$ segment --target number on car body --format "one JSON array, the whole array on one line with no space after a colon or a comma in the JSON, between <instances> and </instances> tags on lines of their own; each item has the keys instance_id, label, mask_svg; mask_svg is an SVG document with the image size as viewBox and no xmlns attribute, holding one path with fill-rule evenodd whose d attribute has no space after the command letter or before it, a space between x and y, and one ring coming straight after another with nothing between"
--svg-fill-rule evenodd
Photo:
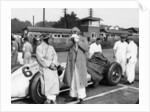
<instances>
[{"instance_id":1,"label":"number on car body","mask_svg":"<svg viewBox=\"0 0 150 112\"><path fill-rule=\"evenodd\" d=\"M26 66L22 68L22 71L25 77L31 77L32 76L32 72L30 71L28 66Z\"/></svg>"}]
</instances>

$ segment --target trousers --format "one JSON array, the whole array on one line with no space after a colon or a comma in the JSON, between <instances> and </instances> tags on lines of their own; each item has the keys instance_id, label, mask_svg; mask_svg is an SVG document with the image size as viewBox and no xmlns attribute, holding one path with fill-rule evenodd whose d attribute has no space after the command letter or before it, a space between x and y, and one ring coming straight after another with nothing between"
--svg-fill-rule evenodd
<instances>
[{"instance_id":1,"label":"trousers","mask_svg":"<svg viewBox=\"0 0 150 112\"><path fill-rule=\"evenodd\" d=\"M130 83L134 81L135 77L135 70L136 62L133 62L129 61L129 62L126 66L126 73L128 82L130 82Z\"/></svg>"},{"instance_id":2,"label":"trousers","mask_svg":"<svg viewBox=\"0 0 150 112\"><path fill-rule=\"evenodd\" d=\"M76 87L79 85L76 83L79 83L78 74L74 74L73 76L71 85L70 90L70 96L73 97L77 97L82 99L86 97L86 92L85 87L79 88L81 87ZM75 77L75 75L76 75L76 76Z\"/></svg>"}]
</instances>

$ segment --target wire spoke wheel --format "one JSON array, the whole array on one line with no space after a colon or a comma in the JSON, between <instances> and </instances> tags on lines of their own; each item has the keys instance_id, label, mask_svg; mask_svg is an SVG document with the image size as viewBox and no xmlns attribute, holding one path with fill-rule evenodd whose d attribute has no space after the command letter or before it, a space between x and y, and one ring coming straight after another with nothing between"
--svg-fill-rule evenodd
<instances>
[{"instance_id":1,"label":"wire spoke wheel","mask_svg":"<svg viewBox=\"0 0 150 112\"><path fill-rule=\"evenodd\" d=\"M113 64L110 64L107 74L107 78L106 76L108 84L111 85L117 85L119 83L121 79L122 69L119 63L115 62L111 63Z\"/></svg>"}]
</instances>

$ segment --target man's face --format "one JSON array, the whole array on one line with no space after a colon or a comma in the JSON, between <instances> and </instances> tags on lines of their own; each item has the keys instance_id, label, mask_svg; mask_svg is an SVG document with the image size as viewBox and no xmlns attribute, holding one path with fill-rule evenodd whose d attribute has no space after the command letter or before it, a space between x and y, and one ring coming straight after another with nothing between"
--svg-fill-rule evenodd
<instances>
[{"instance_id":1,"label":"man's face","mask_svg":"<svg viewBox=\"0 0 150 112\"><path fill-rule=\"evenodd\" d=\"M73 34L78 34L77 31L73 31Z\"/></svg>"},{"instance_id":2,"label":"man's face","mask_svg":"<svg viewBox=\"0 0 150 112\"><path fill-rule=\"evenodd\" d=\"M131 41L131 39L127 39L127 40L128 45Z\"/></svg>"},{"instance_id":3,"label":"man's face","mask_svg":"<svg viewBox=\"0 0 150 112\"><path fill-rule=\"evenodd\" d=\"M49 44L51 45L53 43L53 39L51 38L49 38L48 43Z\"/></svg>"},{"instance_id":4,"label":"man's face","mask_svg":"<svg viewBox=\"0 0 150 112\"><path fill-rule=\"evenodd\" d=\"M101 40L97 40L96 43L98 46L101 42Z\"/></svg>"},{"instance_id":5,"label":"man's face","mask_svg":"<svg viewBox=\"0 0 150 112\"><path fill-rule=\"evenodd\" d=\"M126 39L125 38L121 38L121 40L123 43Z\"/></svg>"}]
</instances>

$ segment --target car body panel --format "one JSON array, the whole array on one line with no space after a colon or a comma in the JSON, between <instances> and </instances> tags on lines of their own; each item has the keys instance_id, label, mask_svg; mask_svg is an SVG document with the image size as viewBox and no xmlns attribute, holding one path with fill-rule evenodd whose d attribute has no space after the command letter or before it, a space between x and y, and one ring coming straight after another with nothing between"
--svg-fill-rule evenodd
<instances>
[{"instance_id":1,"label":"car body panel","mask_svg":"<svg viewBox=\"0 0 150 112\"><path fill-rule=\"evenodd\" d=\"M12 73L11 78L11 98L12 100L17 99L23 98L27 97L29 93L29 89L30 81L34 75L38 72L39 72L39 66L36 60L37 59L32 58L32 63L21 66L21 67ZM63 70L63 73L59 76L60 84L60 88L61 90L64 86L65 87L67 86L62 83L64 82L62 82L65 70ZM25 71L31 71L32 75L25 75L23 71L24 67L25 68L28 67L29 69ZM66 62L62 62L64 63L61 63L61 65L64 69L66 66ZM87 80L90 81L91 77L88 73L87 76Z\"/></svg>"}]
</instances>

